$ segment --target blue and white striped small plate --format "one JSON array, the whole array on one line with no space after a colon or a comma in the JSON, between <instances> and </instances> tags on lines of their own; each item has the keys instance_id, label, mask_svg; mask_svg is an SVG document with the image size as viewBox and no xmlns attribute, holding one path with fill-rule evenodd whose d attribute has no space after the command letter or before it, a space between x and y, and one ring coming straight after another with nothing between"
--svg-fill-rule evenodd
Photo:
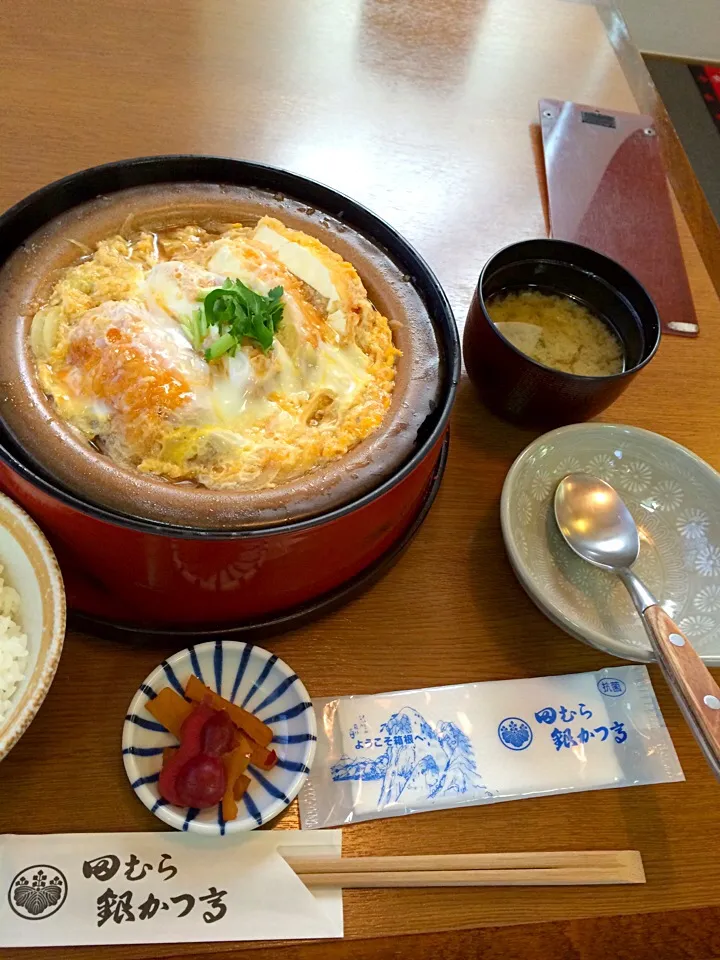
<instances>
[{"instance_id":1,"label":"blue and white striped small plate","mask_svg":"<svg viewBox=\"0 0 720 960\"><path fill-rule=\"evenodd\" d=\"M133 790L150 811L176 829L214 835L251 830L266 823L282 812L298 794L313 761L317 740L315 715L306 689L289 666L268 651L242 642L218 639L182 650L160 664L140 686L131 703L124 723L122 743L124 765ZM164 687L171 686L182 694L186 681L193 673L217 693L249 710L270 726L274 734L272 744L279 757L277 765L268 772L252 766L247 770L252 782L239 804L238 817L225 823L220 805L200 811L171 805L160 797L157 786L164 748L178 742L146 711L146 704Z\"/></svg>"}]
</instances>

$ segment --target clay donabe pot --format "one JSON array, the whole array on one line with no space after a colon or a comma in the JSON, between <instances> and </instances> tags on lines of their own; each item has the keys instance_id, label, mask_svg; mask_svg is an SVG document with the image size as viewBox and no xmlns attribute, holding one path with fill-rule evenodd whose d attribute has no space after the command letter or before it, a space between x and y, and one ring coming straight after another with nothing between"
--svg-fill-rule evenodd
<instances>
[{"instance_id":1,"label":"clay donabe pot","mask_svg":"<svg viewBox=\"0 0 720 960\"><path fill-rule=\"evenodd\" d=\"M412 247L388 225L351 199L297 175L258 164L210 157L157 157L124 161L82 171L39 190L0 217L0 277L5 295L0 331L6 359L1 363L0 486L27 507L53 541L66 577L70 604L80 613L128 626L198 630L263 624L317 609L347 594L393 557L418 525L438 485L444 463L447 424L459 374L459 342L450 307L436 278ZM48 274L68 256L56 239L58 223L80 224L88 241L108 235L128 202L149 222L163 209L219 205L248 222L268 213L318 238L355 265L373 303L388 317L401 350L394 400L381 429L341 459L271 493L237 496L166 483L123 470L79 440L57 416L35 380L27 343L30 304Z\"/></svg>"}]
</instances>

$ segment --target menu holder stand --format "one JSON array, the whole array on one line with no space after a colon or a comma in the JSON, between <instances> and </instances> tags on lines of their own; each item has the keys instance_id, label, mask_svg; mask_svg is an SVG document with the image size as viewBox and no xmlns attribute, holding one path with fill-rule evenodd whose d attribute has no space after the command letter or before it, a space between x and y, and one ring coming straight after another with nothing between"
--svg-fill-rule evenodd
<instances>
[{"instance_id":1,"label":"menu holder stand","mask_svg":"<svg viewBox=\"0 0 720 960\"><path fill-rule=\"evenodd\" d=\"M602 110L568 101L541 99L539 107L548 192L551 234L554 238L573 241L593 248L622 264L642 282L656 303L664 332L682 336L698 336L699 329L683 257L653 118L647 115Z\"/></svg>"}]
</instances>

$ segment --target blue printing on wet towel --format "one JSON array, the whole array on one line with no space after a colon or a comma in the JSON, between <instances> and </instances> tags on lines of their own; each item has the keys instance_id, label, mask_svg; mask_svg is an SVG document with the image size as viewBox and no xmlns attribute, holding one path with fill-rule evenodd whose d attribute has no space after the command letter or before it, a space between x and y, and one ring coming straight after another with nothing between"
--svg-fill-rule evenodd
<instances>
[{"instance_id":1,"label":"blue printing on wet towel","mask_svg":"<svg viewBox=\"0 0 720 960\"><path fill-rule=\"evenodd\" d=\"M277 656L273 654L268 658L253 685L245 697L242 703L242 707L248 709L249 702L264 682L277 661Z\"/></svg>"}]
</instances>

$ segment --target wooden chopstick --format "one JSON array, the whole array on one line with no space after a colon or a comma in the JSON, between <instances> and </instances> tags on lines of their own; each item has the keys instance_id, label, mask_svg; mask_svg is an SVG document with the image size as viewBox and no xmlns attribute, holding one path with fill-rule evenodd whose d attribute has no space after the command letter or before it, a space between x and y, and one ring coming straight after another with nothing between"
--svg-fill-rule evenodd
<instances>
[{"instance_id":1,"label":"wooden chopstick","mask_svg":"<svg viewBox=\"0 0 720 960\"><path fill-rule=\"evenodd\" d=\"M636 851L592 850L588 851L566 851L546 852L542 851L499 853L421 855L375 857L345 857L339 858L323 856L309 857L285 856L286 860L296 872L304 874L338 872L353 873L367 871L377 872L394 871L464 870L575 867L581 866L606 867L641 866L640 854Z\"/></svg>"},{"instance_id":2,"label":"wooden chopstick","mask_svg":"<svg viewBox=\"0 0 720 960\"><path fill-rule=\"evenodd\" d=\"M286 857L287 862L307 886L333 886L342 888L387 887L478 886L535 886L625 884L645 883L645 875L639 851L575 851L351 858L317 857Z\"/></svg>"}]
</instances>

